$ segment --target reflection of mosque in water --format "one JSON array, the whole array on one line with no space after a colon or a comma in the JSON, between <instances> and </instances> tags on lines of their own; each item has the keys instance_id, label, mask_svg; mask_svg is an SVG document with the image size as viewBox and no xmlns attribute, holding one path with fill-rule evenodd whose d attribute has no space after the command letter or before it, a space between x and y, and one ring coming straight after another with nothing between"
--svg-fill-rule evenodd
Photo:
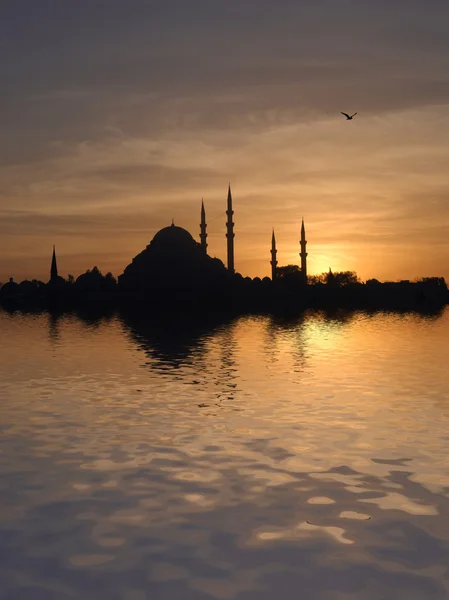
<instances>
[{"instance_id":1,"label":"reflection of mosque in water","mask_svg":"<svg viewBox=\"0 0 449 600\"><path fill-rule=\"evenodd\" d=\"M147 315L124 313L121 318L131 337L138 347L145 352L152 361L154 367L166 366L176 369L187 363L191 364L193 360L201 359L206 350L206 343L209 336L221 325L222 321L215 320L208 322L203 319L196 321L192 319L186 320L183 315L163 318Z\"/></svg>"},{"instance_id":2,"label":"reflection of mosque in water","mask_svg":"<svg viewBox=\"0 0 449 600\"><path fill-rule=\"evenodd\" d=\"M183 316L162 319L150 316L143 320L140 314L122 315L122 320L132 340L147 357L144 365L148 372L187 385L196 386L197 405L202 407L221 406L231 408L228 403L238 399L244 403L248 390L244 391L247 378L257 377L247 362L240 362L245 354L239 346L240 335L251 339L251 330L255 334L254 343L247 358L253 359L258 368L266 368L273 372L274 379L284 373L287 379L293 376L298 382L307 368L308 356L308 340L315 324L326 318L326 314L305 314L296 318L262 317L216 318L205 323L203 318L185 320ZM234 404L232 409L238 409L239 405Z\"/></svg>"},{"instance_id":3,"label":"reflection of mosque in water","mask_svg":"<svg viewBox=\"0 0 449 600\"><path fill-rule=\"evenodd\" d=\"M174 380L197 386L199 399L209 403L211 399L215 402L220 402L224 399L231 400L235 399L237 370L234 358L235 343L234 336L235 325L231 319L216 317L207 321L202 318L185 320L183 316L162 319L150 316L142 319L142 315L122 314L122 321L134 343L143 351L149 360L144 364L149 370Z\"/></svg>"}]
</instances>

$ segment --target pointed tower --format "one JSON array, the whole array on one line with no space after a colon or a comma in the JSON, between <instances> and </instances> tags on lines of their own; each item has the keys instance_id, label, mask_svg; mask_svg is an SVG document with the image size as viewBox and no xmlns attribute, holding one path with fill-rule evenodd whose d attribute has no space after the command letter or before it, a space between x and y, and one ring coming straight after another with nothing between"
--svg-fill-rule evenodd
<instances>
[{"instance_id":1,"label":"pointed tower","mask_svg":"<svg viewBox=\"0 0 449 600\"><path fill-rule=\"evenodd\" d=\"M55 246L53 246L53 250L51 266L50 275L50 282L54 282L58 280L58 273L56 257L55 250Z\"/></svg>"},{"instance_id":2,"label":"pointed tower","mask_svg":"<svg viewBox=\"0 0 449 600\"><path fill-rule=\"evenodd\" d=\"M301 237L300 244L301 250L300 254L301 262L301 272L304 285L307 284L307 257L308 253L306 251L306 246L307 244L305 232L304 219L302 219L301 232Z\"/></svg>"},{"instance_id":3,"label":"pointed tower","mask_svg":"<svg viewBox=\"0 0 449 600\"><path fill-rule=\"evenodd\" d=\"M270 265L271 263L272 271L272 281L275 281L276 277L276 269L278 262L276 258L277 252L276 247L276 243L274 230L273 228L272 237L271 258Z\"/></svg>"},{"instance_id":4,"label":"pointed tower","mask_svg":"<svg viewBox=\"0 0 449 600\"><path fill-rule=\"evenodd\" d=\"M231 273L235 273L234 264L234 239L235 235L233 230L234 224L232 219L234 212L232 208L232 196L231 194L230 183L228 188L227 207L227 224L226 222L227 230L226 236L227 240L227 261L228 269Z\"/></svg>"},{"instance_id":5,"label":"pointed tower","mask_svg":"<svg viewBox=\"0 0 449 600\"><path fill-rule=\"evenodd\" d=\"M206 221L206 216L205 212L204 203L202 199L201 212L200 235L200 240L201 246L204 252L207 253L207 235L206 230L207 226Z\"/></svg>"}]
</instances>

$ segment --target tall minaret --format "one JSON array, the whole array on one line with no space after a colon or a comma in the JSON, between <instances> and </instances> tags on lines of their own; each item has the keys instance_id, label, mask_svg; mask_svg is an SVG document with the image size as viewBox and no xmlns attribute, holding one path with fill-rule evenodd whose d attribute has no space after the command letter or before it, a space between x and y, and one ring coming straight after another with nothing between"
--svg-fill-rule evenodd
<instances>
[{"instance_id":1,"label":"tall minaret","mask_svg":"<svg viewBox=\"0 0 449 600\"><path fill-rule=\"evenodd\" d=\"M53 250L51 266L50 275L50 281L56 281L58 278L58 273L56 257L55 250L55 246L53 246Z\"/></svg>"},{"instance_id":2,"label":"tall minaret","mask_svg":"<svg viewBox=\"0 0 449 600\"><path fill-rule=\"evenodd\" d=\"M207 253L207 235L206 230L207 226L206 221L206 216L205 212L204 203L202 199L201 212L200 235L201 248L202 248L205 253Z\"/></svg>"},{"instance_id":3,"label":"tall minaret","mask_svg":"<svg viewBox=\"0 0 449 600\"><path fill-rule=\"evenodd\" d=\"M305 234L304 219L302 219L301 234L300 246L301 248L300 256L301 260L301 272L304 285L307 284L307 257L308 253L306 251L306 247L307 243Z\"/></svg>"},{"instance_id":4,"label":"tall minaret","mask_svg":"<svg viewBox=\"0 0 449 600\"><path fill-rule=\"evenodd\" d=\"M271 259L270 263L272 268L272 281L275 281L276 277L276 269L278 262L276 259L277 252L276 247L276 243L274 230L273 228L272 236Z\"/></svg>"},{"instance_id":5,"label":"tall minaret","mask_svg":"<svg viewBox=\"0 0 449 600\"><path fill-rule=\"evenodd\" d=\"M228 269L231 273L235 273L234 264L234 239L235 235L233 230L234 224L232 220L232 217L234 213L232 209L232 196L231 194L230 183L228 189L227 205L227 209L226 213L228 218L226 223L227 229L226 237L227 239L227 261Z\"/></svg>"}]
</instances>

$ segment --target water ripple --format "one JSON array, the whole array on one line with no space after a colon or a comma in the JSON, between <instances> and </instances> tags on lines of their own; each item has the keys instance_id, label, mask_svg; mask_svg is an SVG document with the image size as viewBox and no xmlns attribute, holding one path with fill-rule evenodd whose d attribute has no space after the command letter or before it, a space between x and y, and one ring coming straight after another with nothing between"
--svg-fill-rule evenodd
<instances>
[{"instance_id":1,"label":"water ripple","mask_svg":"<svg viewBox=\"0 0 449 600\"><path fill-rule=\"evenodd\" d=\"M251 316L207 325L123 321L117 318L90 322L73 318L0 314L0 330L9 343L0 349L0 399L2 410L0 457L0 537L2 598L143 600L151 598L268 600L274 597L330 599L447 599L449 592L449 478L447 467L449 448L449 312L435 318L412 315L346 313L330 315L318 312L290 320Z\"/></svg>"}]
</instances>

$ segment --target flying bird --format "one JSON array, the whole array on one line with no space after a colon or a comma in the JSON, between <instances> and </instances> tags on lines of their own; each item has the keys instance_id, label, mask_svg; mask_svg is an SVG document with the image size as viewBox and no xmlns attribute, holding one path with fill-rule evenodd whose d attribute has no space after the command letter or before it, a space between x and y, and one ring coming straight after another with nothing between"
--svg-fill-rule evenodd
<instances>
[{"instance_id":1,"label":"flying bird","mask_svg":"<svg viewBox=\"0 0 449 600\"><path fill-rule=\"evenodd\" d=\"M340 113L345 116L347 120L351 120L357 113L357 112L352 115L348 115L347 113L343 112Z\"/></svg>"}]
</instances>

